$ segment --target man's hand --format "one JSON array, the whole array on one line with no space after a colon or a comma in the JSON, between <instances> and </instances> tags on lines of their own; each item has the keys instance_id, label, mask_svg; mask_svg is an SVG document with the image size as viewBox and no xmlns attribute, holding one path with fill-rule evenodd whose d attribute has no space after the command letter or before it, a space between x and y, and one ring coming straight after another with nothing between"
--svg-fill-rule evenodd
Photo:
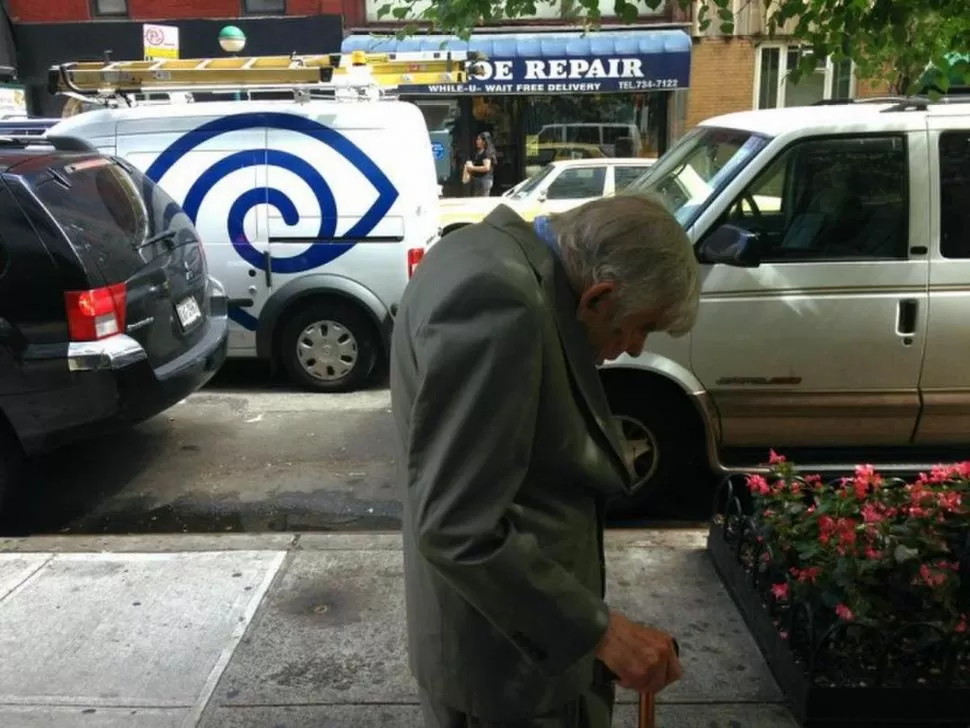
<instances>
[{"instance_id":1,"label":"man's hand","mask_svg":"<svg viewBox=\"0 0 970 728\"><path fill-rule=\"evenodd\" d=\"M643 693L657 693L682 677L682 670L671 636L665 632L637 624L617 612L611 611L607 630L596 651L596 657L606 665L618 678L618 685Z\"/></svg>"}]
</instances>

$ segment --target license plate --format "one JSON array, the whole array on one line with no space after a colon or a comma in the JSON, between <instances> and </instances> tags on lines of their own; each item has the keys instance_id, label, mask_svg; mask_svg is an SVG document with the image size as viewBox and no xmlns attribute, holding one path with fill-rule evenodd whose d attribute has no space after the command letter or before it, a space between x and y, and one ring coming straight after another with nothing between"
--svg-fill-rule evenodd
<instances>
[{"instance_id":1,"label":"license plate","mask_svg":"<svg viewBox=\"0 0 970 728\"><path fill-rule=\"evenodd\" d=\"M202 315L199 305L194 297L188 297L176 305L176 312L182 327L186 329L200 319Z\"/></svg>"}]
</instances>

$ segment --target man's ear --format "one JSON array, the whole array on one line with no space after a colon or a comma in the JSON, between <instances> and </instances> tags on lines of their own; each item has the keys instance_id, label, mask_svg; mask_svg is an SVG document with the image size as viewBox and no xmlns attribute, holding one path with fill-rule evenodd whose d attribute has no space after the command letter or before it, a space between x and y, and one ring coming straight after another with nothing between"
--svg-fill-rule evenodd
<instances>
[{"instance_id":1,"label":"man's ear","mask_svg":"<svg viewBox=\"0 0 970 728\"><path fill-rule=\"evenodd\" d=\"M615 289L615 283L608 281L595 284L584 291L580 298L579 305L580 315L586 314L596 317L607 318L611 316L613 308L612 294Z\"/></svg>"}]
</instances>

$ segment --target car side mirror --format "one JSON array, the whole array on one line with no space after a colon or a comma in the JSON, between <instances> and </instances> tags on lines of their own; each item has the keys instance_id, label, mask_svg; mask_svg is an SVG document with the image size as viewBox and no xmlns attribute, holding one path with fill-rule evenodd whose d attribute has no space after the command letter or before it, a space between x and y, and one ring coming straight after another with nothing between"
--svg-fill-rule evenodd
<instances>
[{"instance_id":1,"label":"car side mirror","mask_svg":"<svg viewBox=\"0 0 970 728\"><path fill-rule=\"evenodd\" d=\"M541 203L546 201L548 196L546 191L544 190L538 193L537 197L537 201Z\"/></svg>"},{"instance_id":2,"label":"car side mirror","mask_svg":"<svg viewBox=\"0 0 970 728\"><path fill-rule=\"evenodd\" d=\"M701 263L710 264L723 264L738 267L754 268L760 266L761 258L758 234L730 224L724 224L712 232L699 246L697 252L698 259Z\"/></svg>"}]
</instances>

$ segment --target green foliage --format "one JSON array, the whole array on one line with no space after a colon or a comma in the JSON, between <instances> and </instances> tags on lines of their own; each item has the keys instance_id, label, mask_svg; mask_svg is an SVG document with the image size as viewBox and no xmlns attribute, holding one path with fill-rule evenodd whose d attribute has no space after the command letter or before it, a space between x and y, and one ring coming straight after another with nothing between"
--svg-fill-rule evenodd
<instances>
[{"instance_id":1,"label":"green foliage","mask_svg":"<svg viewBox=\"0 0 970 728\"><path fill-rule=\"evenodd\" d=\"M897 93L919 92L928 80L945 93L953 81L970 84L970 61L953 57L953 52L970 53L970 8L965 0L743 0L737 7L738 14L760 9L767 20L764 30L767 38L783 36L802 43L813 51L792 74L795 79L814 68L814 59L831 55L836 61L848 58L856 63L861 77L889 82ZM420 26L429 26L437 32L453 33L466 40L477 26L534 15L540 7L560 7L564 20L590 31L602 23L599 0L436 0L396 0L380 7L377 17L410 22L398 35L413 33ZM737 19L733 0L669 0L676 6L695 12L700 31L706 34L713 25L724 35L734 34ZM666 0L614 0L613 10L619 20L632 23L646 10L657 10Z\"/></svg>"}]
</instances>

